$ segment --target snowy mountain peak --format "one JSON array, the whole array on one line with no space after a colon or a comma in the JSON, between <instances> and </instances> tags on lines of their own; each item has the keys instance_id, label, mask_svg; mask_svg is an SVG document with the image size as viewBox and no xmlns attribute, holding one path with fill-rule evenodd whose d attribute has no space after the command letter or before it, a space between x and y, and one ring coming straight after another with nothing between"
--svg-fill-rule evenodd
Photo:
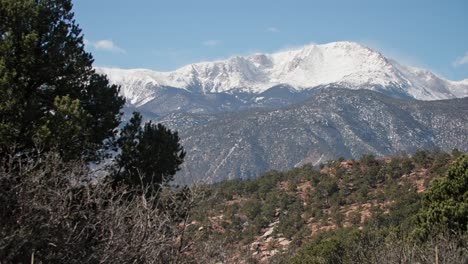
<instances>
[{"instance_id":1,"label":"snowy mountain peak","mask_svg":"<svg viewBox=\"0 0 468 264\"><path fill-rule=\"evenodd\" d=\"M223 60L190 64L172 72L159 72L141 69L126 70L107 68L100 68L96 71L107 75L111 82L122 86L122 94L128 99L131 104L138 106L150 101L154 98L156 90L162 87L174 87L201 94L226 92L231 93L238 91L253 93L261 93L274 86L283 84L291 86L299 91L325 85L338 85L352 89L359 89L363 88L380 91L392 95L404 96L424 100L434 100L468 96L468 80L457 82L450 81L439 77L427 70L402 65L395 61L388 59L378 52L358 43L343 41L318 45L312 44L299 48L282 51L270 54L255 54L248 56L236 56Z\"/></svg>"}]
</instances>

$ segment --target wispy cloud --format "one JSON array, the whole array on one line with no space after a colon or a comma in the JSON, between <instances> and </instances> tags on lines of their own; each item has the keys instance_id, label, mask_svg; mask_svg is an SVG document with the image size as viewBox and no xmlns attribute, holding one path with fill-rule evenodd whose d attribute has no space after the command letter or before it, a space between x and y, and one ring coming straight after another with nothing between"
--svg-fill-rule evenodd
<instances>
[{"instance_id":1,"label":"wispy cloud","mask_svg":"<svg viewBox=\"0 0 468 264\"><path fill-rule=\"evenodd\" d=\"M268 26L267 31L273 33L277 33L281 31L276 27L269 27Z\"/></svg>"},{"instance_id":2,"label":"wispy cloud","mask_svg":"<svg viewBox=\"0 0 468 264\"><path fill-rule=\"evenodd\" d=\"M318 45L316 42L307 42L309 43L299 44L286 44L281 47L278 49L274 50L274 53L281 52L290 51L294 50L301 49L307 46Z\"/></svg>"},{"instance_id":3,"label":"wispy cloud","mask_svg":"<svg viewBox=\"0 0 468 264\"><path fill-rule=\"evenodd\" d=\"M456 67L458 67L465 64L468 64L468 50L463 56L459 57L453 62L453 66Z\"/></svg>"},{"instance_id":4,"label":"wispy cloud","mask_svg":"<svg viewBox=\"0 0 468 264\"><path fill-rule=\"evenodd\" d=\"M113 41L109 40L100 40L95 43L94 44L95 49L107 51L115 53L126 53L126 51L122 48L116 45Z\"/></svg>"},{"instance_id":5,"label":"wispy cloud","mask_svg":"<svg viewBox=\"0 0 468 264\"><path fill-rule=\"evenodd\" d=\"M219 40L207 40L202 43L205 46L212 47L217 46L221 44L221 41Z\"/></svg>"},{"instance_id":6,"label":"wispy cloud","mask_svg":"<svg viewBox=\"0 0 468 264\"><path fill-rule=\"evenodd\" d=\"M115 53L119 53L123 54L126 53L126 50L120 47L111 40L100 40L96 41L96 42L85 39L84 42L84 43L86 46L90 46L96 50L98 50L110 52Z\"/></svg>"},{"instance_id":7,"label":"wispy cloud","mask_svg":"<svg viewBox=\"0 0 468 264\"><path fill-rule=\"evenodd\" d=\"M413 54L411 54L389 44L373 39L360 39L355 41L383 54L387 58L392 59L404 65L421 68L427 69L431 68L427 64L418 57ZM432 72L435 72L435 69L431 69Z\"/></svg>"}]
</instances>

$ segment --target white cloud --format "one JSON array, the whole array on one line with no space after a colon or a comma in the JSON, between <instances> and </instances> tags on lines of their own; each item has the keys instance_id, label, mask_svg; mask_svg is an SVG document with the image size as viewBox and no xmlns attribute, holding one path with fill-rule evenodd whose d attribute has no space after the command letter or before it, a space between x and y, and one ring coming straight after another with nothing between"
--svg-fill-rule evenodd
<instances>
[{"instance_id":1,"label":"white cloud","mask_svg":"<svg viewBox=\"0 0 468 264\"><path fill-rule=\"evenodd\" d=\"M467 52L463 55L465 56L459 57L453 62L453 66L456 67L466 64L468 64L468 52Z\"/></svg>"},{"instance_id":2,"label":"white cloud","mask_svg":"<svg viewBox=\"0 0 468 264\"><path fill-rule=\"evenodd\" d=\"M268 32L277 33L281 31L276 27L268 27L267 30Z\"/></svg>"},{"instance_id":3,"label":"white cloud","mask_svg":"<svg viewBox=\"0 0 468 264\"><path fill-rule=\"evenodd\" d=\"M207 40L202 43L204 46L213 47L218 45L221 44L221 41L217 40Z\"/></svg>"},{"instance_id":4,"label":"white cloud","mask_svg":"<svg viewBox=\"0 0 468 264\"><path fill-rule=\"evenodd\" d=\"M116 45L113 41L109 40L100 40L94 43L94 48L97 50L102 50L111 52L116 53L126 53L126 51L120 47Z\"/></svg>"},{"instance_id":5,"label":"white cloud","mask_svg":"<svg viewBox=\"0 0 468 264\"><path fill-rule=\"evenodd\" d=\"M85 46L90 46L96 50L100 50L115 53L122 53L123 55L127 51L117 45L111 40L101 40L94 42L90 40L86 39L84 39L84 42Z\"/></svg>"}]
</instances>

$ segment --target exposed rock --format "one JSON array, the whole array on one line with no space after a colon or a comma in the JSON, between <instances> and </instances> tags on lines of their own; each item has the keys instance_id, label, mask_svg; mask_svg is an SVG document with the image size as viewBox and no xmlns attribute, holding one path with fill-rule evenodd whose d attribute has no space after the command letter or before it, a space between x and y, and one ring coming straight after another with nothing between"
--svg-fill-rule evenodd
<instances>
[{"instance_id":1,"label":"exposed rock","mask_svg":"<svg viewBox=\"0 0 468 264\"><path fill-rule=\"evenodd\" d=\"M272 235L274 231L274 228L269 228L271 229L267 229L267 231L261 236L264 238L266 238Z\"/></svg>"},{"instance_id":2,"label":"exposed rock","mask_svg":"<svg viewBox=\"0 0 468 264\"><path fill-rule=\"evenodd\" d=\"M276 221L271 223L267 226L269 227L270 227L270 228L275 226L279 224L279 221Z\"/></svg>"},{"instance_id":3,"label":"exposed rock","mask_svg":"<svg viewBox=\"0 0 468 264\"><path fill-rule=\"evenodd\" d=\"M261 244L260 242L253 242L250 247L250 250L255 251L257 251L259 248Z\"/></svg>"},{"instance_id":4,"label":"exposed rock","mask_svg":"<svg viewBox=\"0 0 468 264\"><path fill-rule=\"evenodd\" d=\"M285 240L287 239L280 241L279 244L284 247L289 246L290 245L292 241L290 240Z\"/></svg>"},{"instance_id":5,"label":"exposed rock","mask_svg":"<svg viewBox=\"0 0 468 264\"><path fill-rule=\"evenodd\" d=\"M261 257L263 258L266 257L270 257L275 255L280 252L278 251L280 250L274 249L272 250L268 250L261 253Z\"/></svg>"}]
</instances>

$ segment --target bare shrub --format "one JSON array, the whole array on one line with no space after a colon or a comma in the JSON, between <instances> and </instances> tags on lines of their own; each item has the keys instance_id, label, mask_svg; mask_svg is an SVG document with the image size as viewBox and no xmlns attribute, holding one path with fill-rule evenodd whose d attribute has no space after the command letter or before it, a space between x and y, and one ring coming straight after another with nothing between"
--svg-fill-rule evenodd
<instances>
[{"instance_id":1,"label":"bare shrub","mask_svg":"<svg viewBox=\"0 0 468 264\"><path fill-rule=\"evenodd\" d=\"M197 236L186 237L193 206L202 198L196 187L179 189L163 188L157 194L145 195L145 190L130 189L124 186L115 186L105 181L97 181L90 178L88 168L81 162L63 162L58 155L51 153L40 158L31 159L12 157L5 159L0 171L0 260L9 263L161 263L199 262L192 257L198 255L193 252L189 254Z\"/></svg>"},{"instance_id":2,"label":"bare shrub","mask_svg":"<svg viewBox=\"0 0 468 264\"><path fill-rule=\"evenodd\" d=\"M362 263L437 263L441 264L460 263L468 263L468 250L466 242L467 238L466 234L442 233L425 241L413 241L392 235L386 237L380 236L365 236L353 246L350 250L348 259Z\"/></svg>"}]
</instances>

